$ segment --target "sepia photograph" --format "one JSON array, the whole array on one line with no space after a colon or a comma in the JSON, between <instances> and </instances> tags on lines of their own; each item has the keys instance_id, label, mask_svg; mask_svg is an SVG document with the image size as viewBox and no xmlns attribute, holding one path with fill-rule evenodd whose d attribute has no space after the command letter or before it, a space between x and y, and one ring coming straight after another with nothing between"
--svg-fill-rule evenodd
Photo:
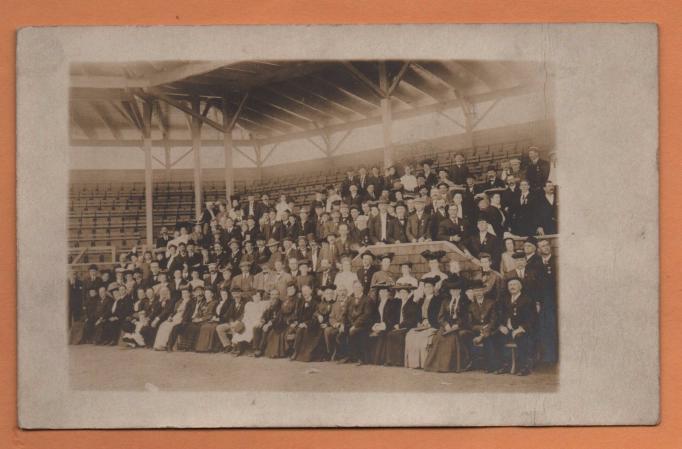
<instances>
[{"instance_id":1,"label":"sepia photograph","mask_svg":"<svg viewBox=\"0 0 682 449\"><path fill-rule=\"evenodd\" d=\"M550 86L544 85L545 68L540 62L455 60L252 61L232 62L189 61L109 63L73 63L70 68L69 127L72 157L69 186L69 351L71 384L75 389L103 389L335 391L553 391L558 383L558 185Z\"/></svg>"},{"instance_id":2,"label":"sepia photograph","mask_svg":"<svg viewBox=\"0 0 682 449\"><path fill-rule=\"evenodd\" d=\"M300 427L371 427L652 424L658 421L658 317L657 29L648 25L594 25L292 26L32 28L21 31L18 43L18 337L19 421L21 428Z\"/></svg>"}]
</instances>

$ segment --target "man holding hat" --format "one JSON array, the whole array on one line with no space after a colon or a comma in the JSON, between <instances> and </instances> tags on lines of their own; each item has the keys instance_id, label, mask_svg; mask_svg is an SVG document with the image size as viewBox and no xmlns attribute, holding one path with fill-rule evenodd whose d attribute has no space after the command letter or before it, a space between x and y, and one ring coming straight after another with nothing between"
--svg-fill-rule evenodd
<instances>
[{"instance_id":1,"label":"man holding hat","mask_svg":"<svg viewBox=\"0 0 682 449\"><path fill-rule=\"evenodd\" d=\"M255 290L253 282L254 282L253 276L250 272L251 264L249 261L245 260L240 263L240 269L241 273L233 278L230 286L230 290L238 289L249 294Z\"/></svg>"}]
</instances>

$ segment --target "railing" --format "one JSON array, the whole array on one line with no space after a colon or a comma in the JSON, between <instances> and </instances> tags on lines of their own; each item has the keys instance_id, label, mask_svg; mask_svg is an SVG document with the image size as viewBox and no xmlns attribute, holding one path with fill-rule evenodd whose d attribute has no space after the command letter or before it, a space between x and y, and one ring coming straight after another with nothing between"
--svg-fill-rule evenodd
<instances>
[{"instance_id":1,"label":"railing","mask_svg":"<svg viewBox=\"0 0 682 449\"><path fill-rule=\"evenodd\" d=\"M480 266L480 261L470 255L465 253L452 243L445 241L429 241L431 242L408 243L384 244L371 245L360 249L358 255L352 260L352 266L355 271L361 267L361 259L360 255L366 250L370 251L376 256L391 252L395 254L391 268L391 272L399 276L400 274L400 264L408 260L413 263L412 270L413 275L418 276L428 272L428 263L420 254L426 250L435 251L444 250L449 260L458 260L462 272L467 273L476 271Z\"/></svg>"}]
</instances>

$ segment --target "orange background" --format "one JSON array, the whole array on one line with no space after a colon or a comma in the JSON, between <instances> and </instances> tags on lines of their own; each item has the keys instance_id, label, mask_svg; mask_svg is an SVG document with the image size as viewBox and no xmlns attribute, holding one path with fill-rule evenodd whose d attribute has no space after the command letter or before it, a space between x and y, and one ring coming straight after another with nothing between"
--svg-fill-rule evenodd
<instances>
[{"instance_id":1,"label":"orange background","mask_svg":"<svg viewBox=\"0 0 682 449\"><path fill-rule=\"evenodd\" d=\"M165 0L2 0L0 4L0 187L0 239L0 286L0 338L3 348L0 359L0 447L39 448L128 448L245 447L254 448L289 447L294 448L313 447L336 448L359 447L386 448L413 447L443 448L472 446L477 449L523 447L527 449L552 447L682 448L682 353L682 327L675 324L682 319L682 283L679 276L682 240L674 238L675 224L682 220L682 179L679 175L682 157L682 8L679 0L651 1L614 0L508 1L479 0L439 1L402 0L329 1L263 0L242 1L194 0L181 5ZM15 59L16 29L27 26L70 25L284 24L337 23L482 23L487 22L653 22L660 26L660 87L661 259L661 337L662 422L656 427L526 428L364 430L260 430L128 431L21 431L16 426L16 360L15 131Z\"/></svg>"}]
</instances>

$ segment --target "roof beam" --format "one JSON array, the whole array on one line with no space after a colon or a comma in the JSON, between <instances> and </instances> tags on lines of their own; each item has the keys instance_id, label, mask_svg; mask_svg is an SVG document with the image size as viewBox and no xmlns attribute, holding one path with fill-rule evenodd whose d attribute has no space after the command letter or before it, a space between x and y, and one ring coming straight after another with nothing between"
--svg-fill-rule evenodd
<instances>
[{"instance_id":1,"label":"roof beam","mask_svg":"<svg viewBox=\"0 0 682 449\"><path fill-rule=\"evenodd\" d=\"M391 96L391 95L396 88L397 88L405 73L410 67L410 61L405 61L407 62L404 62L400 70L397 75L393 78L392 82L387 91L387 96Z\"/></svg>"},{"instance_id":2,"label":"roof beam","mask_svg":"<svg viewBox=\"0 0 682 449\"><path fill-rule=\"evenodd\" d=\"M121 134L120 130L113 125L111 118L107 113L105 109L101 105L94 103L89 104L95 111L100 119L105 125L109 130L114 138L118 140L121 138Z\"/></svg>"},{"instance_id":3,"label":"roof beam","mask_svg":"<svg viewBox=\"0 0 682 449\"><path fill-rule=\"evenodd\" d=\"M177 101L171 99L165 95L156 92L152 89L148 90L145 90L145 93L172 106L190 116L197 119L201 122L208 125L217 130L221 132L224 132L222 125L204 116L200 113L196 112L189 107Z\"/></svg>"},{"instance_id":4,"label":"roof beam","mask_svg":"<svg viewBox=\"0 0 682 449\"><path fill-rule=\"evenodd\" d=\"M214 61L210 62L189 62L181 66L172 69L159 72L148 77L148 83L146 87L151 87L175 82L214 71L230 64L229 62L223 61Z\"/></svg>"},{"instance_id":5,"label":"roof beam","mask_svg":"<svg viewBox=\"0 0 682 449\"><path fill-rule=\"evenodd\" d=\"M76 147L109 148L132 147L139 147L143 145L142 139L123 139L119 140L113 139L98 139L94 137L91 139L70 139L70 145ZM191 139L169 139L168 144L172 147L186 147L191 146ZM202 147L209 147L213 146L217 147L223 147L223 139L202 139ZM241 146L252 146L254 141L249 139L235 139L234 142ZM164 148L166 140L162 139L154 139L151 146Z\"/></svg>"},{"instance_id":6,"label":"roof beam","mask_svg":"<svg viewBox=\"0 0 682 449\"><path fill-rule=\"evenodd\" d=\"M381 99L386 98L386 93L378 86L373 82L362 72L354 66L351 62L347 61L343 61L342 63L354 76L365 84L371 89L373 93Z\"/></svg>"}]
</instances>

